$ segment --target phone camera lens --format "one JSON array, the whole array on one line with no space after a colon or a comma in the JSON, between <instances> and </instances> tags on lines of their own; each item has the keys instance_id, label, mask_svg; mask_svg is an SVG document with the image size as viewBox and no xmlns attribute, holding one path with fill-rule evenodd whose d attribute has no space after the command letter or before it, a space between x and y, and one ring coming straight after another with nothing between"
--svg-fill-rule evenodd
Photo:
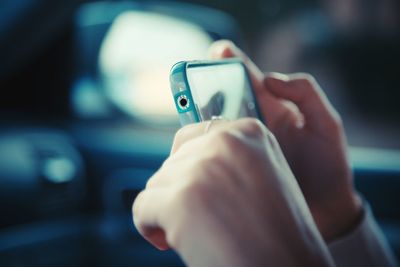
<instances>
[{"instance_id":1,"label":"phone camera lens","mask_svg":"<svg viewBox=\"0 0 400 267\"><path fill-rule=\"evenodd\" d=\"M179 106L182 110L186 110L189 106L189 100L186 95L182 95L178 97L177 101Z\"/></svg>"},{"instance_id":2,"label":"phone camera lens","mask_svg":"<svg viewBox=\"0 0 400 267\"><path fill-rule=\"evenodd\" d=\"M184 107L185 106L187 105L187 100L183 98L182 98L179 103L180 103L180 105Z\"/></svg>"}]
</instances>

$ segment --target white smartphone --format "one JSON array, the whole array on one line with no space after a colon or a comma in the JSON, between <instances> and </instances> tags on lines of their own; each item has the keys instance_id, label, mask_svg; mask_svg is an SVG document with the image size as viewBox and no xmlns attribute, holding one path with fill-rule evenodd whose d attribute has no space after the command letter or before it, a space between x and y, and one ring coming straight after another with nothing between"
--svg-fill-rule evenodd
<instances>
[{"instance_id":1,"label":"white smartphone","mask_svg":"<svg viewBox=\"0 0 400 267\"><path fill-rule=\"evenodd\" d=\"M246 67L240 59L231 59L208 61L185 61L176 63L171 69L170 78L171 89L179 116L181 126L193 123L209 120L216 116L224 118L228 120L233 120L244 117L254 117L262 120Z\"/></svg>"}]
</instances>

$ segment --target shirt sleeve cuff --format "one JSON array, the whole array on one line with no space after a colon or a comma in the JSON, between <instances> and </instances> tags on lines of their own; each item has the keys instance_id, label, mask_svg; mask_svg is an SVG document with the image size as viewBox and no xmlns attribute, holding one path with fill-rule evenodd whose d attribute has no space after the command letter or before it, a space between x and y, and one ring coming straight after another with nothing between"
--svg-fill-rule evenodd
<instances>
[{"instance_id":1,"label":"shirt sleeve cuff","mask_svg":"<svg viewBox=\"0 0 400 267\"><path fill-rule=\"evenodd\" d=\"M367 266L392 267L397 266L395 258L390 248L376 222L369 205L364 202L364 215L362 219L352 232L341 238L333 241L328 244L329 250L335 262L337 267L358 266Z\"/></svg>"}]
</instances>

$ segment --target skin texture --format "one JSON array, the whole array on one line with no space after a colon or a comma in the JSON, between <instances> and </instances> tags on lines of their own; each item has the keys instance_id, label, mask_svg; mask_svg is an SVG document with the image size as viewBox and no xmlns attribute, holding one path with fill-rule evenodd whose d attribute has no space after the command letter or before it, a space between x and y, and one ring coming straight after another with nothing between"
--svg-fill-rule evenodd
<instances>
[{"instance_id":1,"label":"skin texture","mask_svg":"<svg viewBox=\"0 0 400 267\"><path fill-rule=\"evenodd\" d=\"M346 151L347 146L340 118L314 79L306 74L285 75L274 73L264 74L236 47L230 41L218 41L210 49L211 58L241 57L248 68L259 104L268 128L260 121L253 119L243 119L235 121L214 121L210 128L209 122L186 126L177 132L170 156L154 176L150 178L145 189L137 197L133 206L133 216L135 225L144 238L160 249L174 248L188 266L333 266L324 241L330 241L345 234L354 227L362 215L361 204L352 184L352 175Z\"/></svg>"},{"instance_id":2,"label":"skin texture","mask_svg":"<svg viewBox=\"0 0 400 267\"><path fill-rule=\"evenodd\" d=\"M217 59L232 57L240 57L245 63L249 71L261 112L271 132L275 135L292 170L299 184L316 223L324 239L328 242L342 236L352 229L362 216L362 207L358 196L353 187L352 174L347 153L347 143L340 117L330 103L314 78L308 74L300 73L288 75L277 73L271 73L263 74L245 54L230 41L217 41L210 48L210 58Z\"/></svg>"},{"instance_id":3,"label":"skin texture","mask_svg":"<svg viewBox=\"0 0 400 267\"><path fill-rule=\"evenodd\" d=\"M140 233L150 242L160 249L174 248L188 266L333 266L329 253L313 221L309 210L299 187L287 163L275 138L260 121L253 119L242 119L234 122L214 121L206 134L207 122L185 127L178 131L170 156L159 170L148 182L144 191L139 194L133 206L134 222Z\"/></svg>"}]
</instances>

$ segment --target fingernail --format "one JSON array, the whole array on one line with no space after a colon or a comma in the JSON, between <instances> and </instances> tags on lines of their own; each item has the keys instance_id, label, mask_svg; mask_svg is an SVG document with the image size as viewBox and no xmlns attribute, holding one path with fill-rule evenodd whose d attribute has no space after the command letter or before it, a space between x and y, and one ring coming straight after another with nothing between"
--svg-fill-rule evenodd
<instances>
[{"instance_id":1,"label":"fingernail","mask_svg":"<svg viewBox=\"0 0 400 267\"><path fill-rule=\"evenodd\" d=\"M214 42L211 47L210 51L213 58L219 58L222 56L226 56L227 51L229 51L229 54L236 55L238 55L238 49L234 44L234 43L229 40L220 40L215 42Z\"/></svg>"}]
</instances>

